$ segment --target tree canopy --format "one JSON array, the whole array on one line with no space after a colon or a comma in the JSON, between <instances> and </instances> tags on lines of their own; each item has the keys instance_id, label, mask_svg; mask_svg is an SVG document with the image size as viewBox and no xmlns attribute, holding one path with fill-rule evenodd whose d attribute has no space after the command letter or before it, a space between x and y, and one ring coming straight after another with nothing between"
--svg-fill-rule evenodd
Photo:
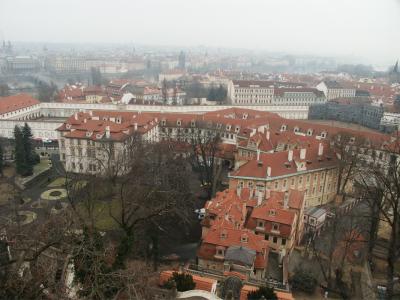
<instances>
[{"instance_id":1,"label":"tree canopy","mask_svg":"<svg viewBox=\"0 0 400 300\"><path fill-rule=\"evenodd\" d=\"M259 288L259 289L248 293L247 299L250 300L259 300L263 296L268 300L278 300L276 293L275 293L273 288L269 288L269 287L264 286L262 287Z\"/></svg>"},{"instance_id":2,"label":"tree canopy","mask_svg":"<svg viewBox=\"0 0 400 300\"><path fill-rule=\"evenodd\" d=\"M15 157L16 167L17 173L23 176L28 176L33 174L33 167L36 162L37 164L36 156L34 152L33 153L32 136L31 130L27 122L23 127L15 126L14 130L15 148Z\"/></svg>"}]
</instances>

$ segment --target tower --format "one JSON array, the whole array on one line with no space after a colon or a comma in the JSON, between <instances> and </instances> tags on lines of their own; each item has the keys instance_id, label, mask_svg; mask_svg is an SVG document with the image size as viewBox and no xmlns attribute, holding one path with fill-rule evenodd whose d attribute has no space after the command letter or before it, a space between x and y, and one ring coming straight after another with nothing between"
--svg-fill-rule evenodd
<instances>
[{"instance_id":1,"label":"tower","mask_svg":"<svg viewBox=\"0 0 400 300\"><path fill-rule=\"evenodd\" d=\"M179 55L179 68L181 69L185 69L186 59L185 54L182 50Z\"/></svg>"},{"instance_id":2,"label":"tower","mask_svg":"<svg viewBox=\"0 0 400 300\"><path fill-rule=\"evenodd\" d=\"M393 68L390 72L389 75L389 79L391 83L400 83L400 74L398 64L398 60L397 60Z\"/></svg>"}]
</instances>

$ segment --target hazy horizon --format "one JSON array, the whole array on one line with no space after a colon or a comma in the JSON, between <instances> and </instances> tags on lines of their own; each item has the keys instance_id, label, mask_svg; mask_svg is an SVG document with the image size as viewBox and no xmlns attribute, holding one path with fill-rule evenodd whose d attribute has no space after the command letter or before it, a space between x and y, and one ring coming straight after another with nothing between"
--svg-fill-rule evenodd
<instances>
[{"instance_id":1,"label":"hazy horizon","mask_svg":"<svg viewBox=\"0 0 400 300\"><path fill-rule=\"evenodd\" d=\"M374 0L335 1L321 0L282 0L278 1L244 0L193 1L173 0L166 1L158 0L135 1L119 0L112 1L44 0L1 0L0 5L0 39L25 42L132 44L163 46L192 47L203 45L207 47L245 49L259 51L282 52L297 55L338 56L353 57L357 60L371 65L390 65L400 58L400 0Z\"/></svg>"}]
</instances>

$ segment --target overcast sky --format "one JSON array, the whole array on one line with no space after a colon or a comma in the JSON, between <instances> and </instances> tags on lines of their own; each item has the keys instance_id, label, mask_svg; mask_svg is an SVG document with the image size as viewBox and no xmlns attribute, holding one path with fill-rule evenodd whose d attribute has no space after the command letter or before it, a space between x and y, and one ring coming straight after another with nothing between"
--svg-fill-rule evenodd
<instances>
[{"instance_id":1,"label":"overcast sky","mask_svg":"<svg viewBox=\"0 0 400 300\"><path fill-rule=\"evenodd\" d=\"M191 46L199 45L289 52L295 54L348 55L369 61L373 64L381 64L394 61L400 57L400 0L139 0L0 0L0 37L14 41L59 42L113 42L164 45Z\"/></svg>"}]
</instances>

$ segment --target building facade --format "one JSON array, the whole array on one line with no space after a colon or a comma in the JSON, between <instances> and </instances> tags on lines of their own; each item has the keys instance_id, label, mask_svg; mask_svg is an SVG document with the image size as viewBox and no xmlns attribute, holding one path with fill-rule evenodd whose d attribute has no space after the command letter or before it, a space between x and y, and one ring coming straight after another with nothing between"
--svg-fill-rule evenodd
<instances>
[{"instance_id":1,"label":"building facade","mask_svg":"<svg viewBox=\"0 0 400 300\"><path fill-rule=\"evenodd\" d=\"M326 80L319 83L316 87L317 89L323 92L325 96L328 101L331 100L339 98L354 98L356 95L356 89L354 88L349 88L345 87L337 81Z\"/></svg>"}]
</instances>

